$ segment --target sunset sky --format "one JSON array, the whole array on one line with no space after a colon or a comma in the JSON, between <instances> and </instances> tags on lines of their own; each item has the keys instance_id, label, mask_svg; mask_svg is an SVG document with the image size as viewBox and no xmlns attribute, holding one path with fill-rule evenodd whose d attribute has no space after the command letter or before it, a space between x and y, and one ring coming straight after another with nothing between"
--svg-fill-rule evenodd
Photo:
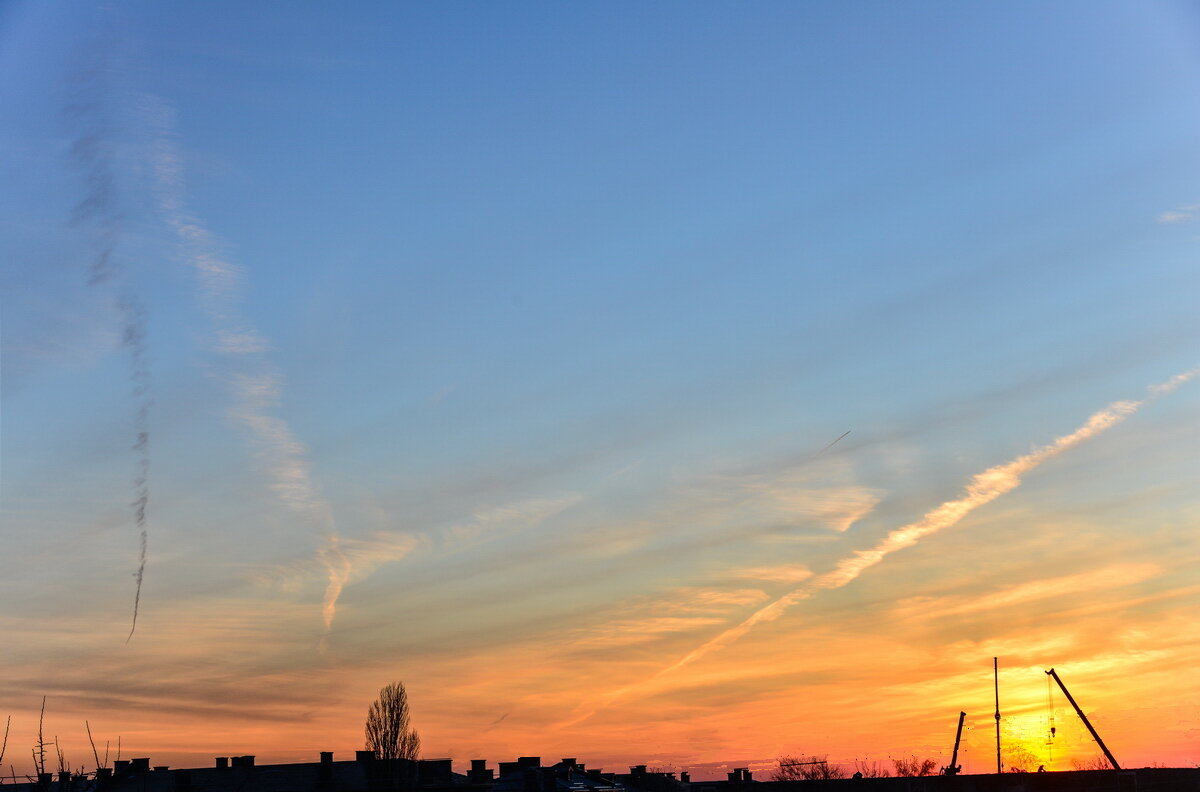
<instances>
[{"instance_id":1,"label":"sunset sky","mask_svg":"<svg viewBox=\"0 0 1200 792\"><path fill-rule=\"evenodd\" d=\"M426 757L504 761L531 754L623 771L635 762L710 778L737 764L765 772L781 754L822 754L837 762L926 755L947 765L959 711L966 711L965 772L995 770L992 659L998 656L1005 762L1065 770L1100 753L1044 670L1055 667L1123 766L1200 763L1200 255L1200 7L1186 2L826 2L50 3L0 2L0 274L3 408L0 425L0 719L13 716L6 764L27 773L40 707L73 768L95 767L86 733L160 765L207 766L215 755L257 754L259 763L353 757L368 704L385 683L404 681Z\"/></svg>"}]
</instances>

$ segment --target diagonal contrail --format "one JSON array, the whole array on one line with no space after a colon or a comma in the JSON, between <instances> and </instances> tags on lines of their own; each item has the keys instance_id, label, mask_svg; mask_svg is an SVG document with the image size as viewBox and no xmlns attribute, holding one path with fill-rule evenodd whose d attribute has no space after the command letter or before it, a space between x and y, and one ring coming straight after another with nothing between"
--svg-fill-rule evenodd
<instances>
[{"instance_id":1,"label":"diagonal contrail","mask_svg":"<svg viewBox=\"0 0 1200 792\"><path fill-rule=\"evenodd\" d=\"M1200 369L1194 369L1147 388L1148 396L1141 401L1115 401L1092 415L1076 430L1013 460L990 468L972 477L960 497L945 502L925 514L921 519L891 531L871 549L859 551L842 560L830 571L783 595L762 607L741 622L703 643L670 665L665 667L646 680L611 692L596 704L563 725L572 725L583 721L600 709L634 692L642 692L663 678L735 642L760 623L772 621L783 615L789 608L823 590L843 587L892 553L914 545L924 538L956 524L973 511L1019 486L1022 476L1049 460L1104 432L1138 410L1151 399L1168 393L1200 374Z\"/></svg>"},{"instance_id":2,"label":"diagonal contrail","mask_svg":"<svg viewBox=\"0 0 1200 792\"><path fill-rule=\"evenodd\" d=\"M843 439L851 433L851 430L848 430L830 442L810 457L809 462L813 461L822 456L827 451L832 448Z\"/></svg>"},{"instance_id":3,"label":"diagonal contrail","mask_svg":"<svg viewBox=\"0 0 1200 792\"><path fill-rule=\"evenodd\" d=\"M312 478L307 452L286 421L276 415L283 385L283 377L274 370L267 359L268 341L242 317L239 307L243 294L241 267L223 255L219 241L187 207L183 163L174 143L173 115L169 107L155 97L143 97L143 108L153 132L151 160L155 176L159 211L178 240L186 262L198 279L202 307L213 325L217 351L225 359L228 368L226 380L235 400L230 416L249 430L257 445L258 454L273 480L273 487L280 500L320 534L326 544L316 554L327 572L327 585L322 604L323 635L319 647L323 650L336 613L337 600L350 574L350 562L341 551L330 505L321 495Z\"/></svg>"}]
</instances>

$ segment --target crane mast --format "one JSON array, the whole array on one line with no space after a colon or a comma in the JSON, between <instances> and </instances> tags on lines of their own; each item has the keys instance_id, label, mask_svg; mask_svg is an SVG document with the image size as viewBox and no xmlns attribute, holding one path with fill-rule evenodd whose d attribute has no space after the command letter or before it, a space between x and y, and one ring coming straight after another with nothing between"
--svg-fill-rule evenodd
<instances>
[{"instance_id":1,"label":"crane mast","mask_svg":"<svg viewBox=\"0 0 1200 792\"><path fill-rule=\"evenodd\" d=\"M960 746L961 736L965 716L965 712L960 711L956 735L951 762L949 766L943 769L943 775L956 775L961 772L961 766L957 764L957 758Z\"/></svg>"},{"instance_id":2,"label":"crane mast","mask_svg":"<svg viewBox=\"0 0 1200 792\"><path fill-rule=\"evenodd\" d=\"M1113 769L1120 770L1120 766L1092 725L1053 668L1044 672L1053 678L1075 710L1100 748Z\"/></svg>"}]
</instances>

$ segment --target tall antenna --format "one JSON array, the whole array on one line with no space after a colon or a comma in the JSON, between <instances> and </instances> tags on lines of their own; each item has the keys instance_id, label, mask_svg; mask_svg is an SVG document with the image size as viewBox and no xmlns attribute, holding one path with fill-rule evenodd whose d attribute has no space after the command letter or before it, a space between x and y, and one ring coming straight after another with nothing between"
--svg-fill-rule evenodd
<instances>
[{"instance_id":1,"label":"tall antenna","mask_svg":"<svg viewBox=\"0 0 1200 792\"><path fill-rule=\"evenodd\" d=\"M994 656L994 675L995 697L996 711L995 709L996 732L996 751L997 773L1002 773L1001 750L1000 725L1001 718L998 693L998 658Z\"/></svg>"}]
</instances>

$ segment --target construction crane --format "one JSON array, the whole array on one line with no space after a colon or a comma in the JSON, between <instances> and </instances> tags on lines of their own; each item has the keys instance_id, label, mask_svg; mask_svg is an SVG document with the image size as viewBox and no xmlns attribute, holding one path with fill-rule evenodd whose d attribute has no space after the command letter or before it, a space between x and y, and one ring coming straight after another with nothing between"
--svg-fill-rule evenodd
<instances>
[{"instance_id":1,"label":"construction crane","mask_svg":"<svg viewBox=\"0 0 1200 792\"><path fill-rule=\"evenodd\" d=\"M1117 771L1121 769L1116 760L1070 693L1053 668L1044 672L1054 679L1085 725L1093 738L1099 746L1113 769Z\"/></svg>"},{"instance_id":2,"label":"construction crane","mask_svg":"<svg viewBox=\"0 0 1200 792\"><path fill-rule=\"evenodd\" d=\"M961 766L957 764L957 758L959 750L963 725L965 717L965 712L960 711L956 735L951 762L949 766L943 768L943 775L956 775L961 772Z\"/></svg>"}]
</instances>

